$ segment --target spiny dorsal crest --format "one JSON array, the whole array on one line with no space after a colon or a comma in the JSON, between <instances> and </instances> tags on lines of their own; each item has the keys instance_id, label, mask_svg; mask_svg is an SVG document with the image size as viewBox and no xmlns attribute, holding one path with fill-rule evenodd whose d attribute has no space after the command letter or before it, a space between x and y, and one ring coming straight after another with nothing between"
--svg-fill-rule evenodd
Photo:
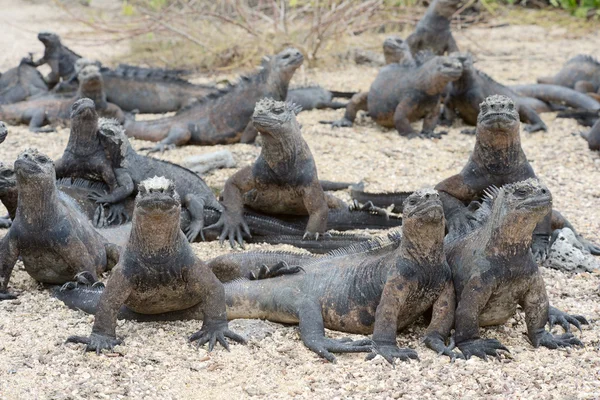
<instances>
[{"instance_id":1,"label":"spiny dorsal crest","mask_svg":"<svg viewBox=\"0 0 600 400\"><path fill-rule=\"evenodd\" d=\"M594 65L600 67L600 62L596 59L590 55L586 55L580 54L568 60L566 64L577 63L589 63Z\"/></svg>"},{"instance_id":2,"label":"spiny dorsal crest","mask_svg":"<svg viewBox=\"0 0 600 400\"><path fill-rule=\"evenodd\" d=\"M269 112L277 108L279 108L286 112L292 113L296 116L302 109L302 107L292 102L277 101L272 98L263 98L256 103L255 108L254 115L264 114Z\"/></svg>"},{"instance_id":3,"label":"spiny dorsal crest","mask_svg":"<svg viewBox=\"0 0 600 400\"><path fill-rule=\"evenodd\" d=\"M504 185L499 188L495 186L491 186L484 190L481 206L474 214L476 220L483 222L487 219L492 212L496 201L501 201L509 194L522 189L537 189L542 187L544 185L536 178L529 178L529 179Z\"/></svg>"}]
</instances>

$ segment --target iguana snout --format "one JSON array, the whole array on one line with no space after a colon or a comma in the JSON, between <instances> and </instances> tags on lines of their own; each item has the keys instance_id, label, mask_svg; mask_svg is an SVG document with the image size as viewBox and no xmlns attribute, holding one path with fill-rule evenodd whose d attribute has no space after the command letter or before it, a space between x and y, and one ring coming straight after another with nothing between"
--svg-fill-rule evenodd
<instances>
[{"instance_id":1,"label":"iguana snout","mask_svg":"<svg viewBox=\"0 0 600 400\"><path fill-rule=\"evenodd\" d=\"M277 63L281 65L286 67L295 66L295 67L299 66L303 63L304 57L298 49L294 48L287 48L276 55L276 59Z\"/></svg>"},{"instance_id":2,"label":"iguana snout","mask_svg":"<svg viewBox=\"0 0 600 400\"><path fill-rule=\"evenodd\" d=\"M463 70L462 63L458 60L456 58L443 56L445 57L439 57L438 65L438 69L441 74L453 79L457 79L461 77Z\"/></svg>"},{"instance_id":3,"label":"iguana snout","mask_svg":"<svg viewBox=\"0 0 600 400\"><path fill-rule=\"evenodd\" d=\"M433 189L422 189L413 193L405 200L403 208L403 216L405 219L410 218L422 218L426 217L432 220L438 220L442 219L444 215L443 210L443 205L437 191Z\"/></svg>"},{"instance_id":4,"label":"iguana snout","mask_svg":"<svg viewBox=\"0 0 600 400\"><path fill-rule=\"evenodd\" d=\"M180 198L175 189L174 183L167 178L155 176L155 177L147 179L141 182L138 188L138 194L136 198L136 212L154 213L155 212L161 213L168 212L178 213L181 205Z\"/></svg>"},{"instance_id":5,"label":"iguana snout","mask_svg":"<svg viewBox=\"0 0 600 400\"><path fill-rule=\"evenodd\" d=\"M48 31L42 31L38 33L38 40L39 40L46 46L50 45L51 44L60 44L60 39L58 35L52 32Z\"/></svg>"},{"instance_id":6,"label":"iguana snout","mask_svg":"<svg viewBox=\"0 0 600 400\"><path fill-rule=\"evenodd\" d=\"M87 87L97 87L101 86L103 82L101 77L100 70L97 65L87 65L81 69L78 73L78 77L79 81L83 83Z\"/></svg>"},{"instance_id":7,"label":"iguana snout","mask_svg":"<svg viewBox=\"0 0 600 400\"><path fill-rule=\"evenodd\" d=\"M84 118L97 118L95 108L95 104L92 99L87 98L83 98L76 101L71 107L71 118L83 117Z\"/></svg>"},{"instance_id":8,"label":"iguana snout","mask_svg":"<svg viewBox=\"0 0 600 400\"><path fill-rule=\"evenodd\" d=\"M257 102L252 118L255 126L260 133L275 133L275 128L283 126L294 119L296 114L302 109L293 103L280 101L277 101L271 98L265 98Z\"/></svg>"},{"instance_id":9,"label":"iguana snout","mask_svg":"<svg viewBox=\"0 0 600 400\"><path fill-rule=\"evenodd\" d=\"M480 111L478 117L478 125L489 126L493 126L497 128L501 128L501 125L508 123L511 125L519 123L519 114L516 106L513 100L506 96L498 95L493 95L485 99L485 101L480 104Z\"/></svg>"},{"instance_id":10,"label":"iguana snout","mask_svg":"<svg viewBox=\"0 0 600 400\"><path fill-rule=\"evenodd\" d=\"M52 175L54 180L54 163L49 157L41 153L36 149L25 149L18 157L14 165L17 177L24 177L36 175Z\"/></svg>"}]
</instances>

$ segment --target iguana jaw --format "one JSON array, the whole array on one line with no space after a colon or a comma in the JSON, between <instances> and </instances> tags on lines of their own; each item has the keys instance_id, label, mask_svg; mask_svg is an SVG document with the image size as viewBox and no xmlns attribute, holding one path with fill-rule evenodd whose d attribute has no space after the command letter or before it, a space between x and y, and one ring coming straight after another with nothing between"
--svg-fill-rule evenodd
<instances>
[{"instance_id":1,"label":"iguana jaw","mask_svg":"<svg viewBox=\"0 0 600 400\"><path fill-rule=\"evenodd\" d=\"M38 40L39 40L46 46L52 45L54 44L58 44L57 35L51 32L43 31L38 33Z\"/></svg>"},{"instance_id":2,"label":"iguana jaw","mask_svg":"<svg viewBox=\"0 0 600 400\"><path fill-rule=\"evenodd\" d=\"M506 96L495 95L487 98L480 105L480 111L478 117L478 127L481 126L490 129L498 129L506 131L512 131L519 123L519 115L514 102Z\"/></svg>"},{"instance_id":3,"label":"iguana jaw","mask_svg":"<svg viewBox=\"0 0 600 400\"><path fill-rule=\"evenodd\" d=\"M71 112L71 119L77 118L88 119L95 118L95 104L91 99L87 98L83 98L75 102L72 107Z\"/></svg>"}]
</instances>

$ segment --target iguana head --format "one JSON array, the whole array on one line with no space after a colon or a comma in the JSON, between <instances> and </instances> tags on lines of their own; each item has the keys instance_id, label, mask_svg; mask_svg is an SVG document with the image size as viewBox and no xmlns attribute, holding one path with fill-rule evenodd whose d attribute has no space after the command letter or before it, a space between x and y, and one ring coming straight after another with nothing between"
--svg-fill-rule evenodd
<instances>
[{"instance_id":1,"label":"iguana head","mask_svg":"<svg viewBox=\"0 0 600 400\"><path fill-rule=\"evenodd\" d=\"M4 142L8 134L8 130L4 122L0 121L0 143Z\"/></svg>"},{"instance_id":2,"label":"iguana head","mask_svg":"<svg viewBox=\"0 0 600 400\"><path fill-rule=\"evenodd\" d=\"M428 64L432 64L437 74L444 77L449 81L457 80L461 77L463 70L461 62L455 58L448 56L436 56L425 63Z\"/></svg>"},{"instance_id":3,"label":"iguana head","mask_svg":"<svg viewBox=\"0 0 600 400\"><path fill-rule=\"evenodd\" d=\"M59 36L53 32L47 31L42 31L38 33L38 40L39 40L43 43L45 47L56 47L60 46L61 42Z\"/></svg>"},{"instance_id":4,"label":"iguana head","mask_svg":"<svg viewBox=\"0 0 600 400\"><path fill-rule=\"evenodd\" d=\"M98 66L96 65L87 65L80 70L77 75L79 82L80 86L80 90L86 93L91 91L94 92L98 92L102 91L103 83L103 79Z\"/></svg>"},{"instance_id":5,"label":"iguana head","mask_svg":"<svg viewBox=\"0 0 600 400\"><path fill-rule=\"evenodd\" d=\"M270 70L275 72L289 82L295 71L302 65L304 58L301 52L294 48L288 48L273 56L270 58L265 58L264 62L267 63Z\"/></svg>"},{"instance_id":6,"label":"iguana head","mask_svg":"<svg viewBox=\"0 0 600 400\"><path fill-rule=\"evenodd\" d=\"M153 214L170 213L168 214L179 213L181 207L180 198L175 189L174 183L167 178L157 176L144 180L138 186L138 193L135 201L136 213L141 213L149 215Z\"/></svg>"},{"instance_id":7,"label":"iguana head","mask_svg":"<svg viewBox=\"0 0 600 400\"><path fill-rule=\"evenodd\" d=\"M494 200L493 213L497 212L507 214L519 215L521 220L538 220L544 217L552 209L552 196L548 188L537 179L530 178L526 180L502 186L499 190L499 192Z\"/></svg>"},{"instance_id":8,"label":"iguana head","mask_svg":"<svg viewBox=\"0 0 600 400\"><path fill-rule=\"evenodd\" d=\"M8 190L12 189L16 187L16 176L14 170L10 165L0 162L0 194Z\"/></svg>"},{"instance_id":9,"label":"iguana head","mask_svg":"<svg viewBox=\"0 0 600 400\"><path fill-rule=\"evenodd\" d=\"M47 182L51 182L54 186L55 174L54 162L47 156L41 153L36 149L26 149L18 156L14 164L14 170L16 174L17 182L18 186L26 185L30 187L34 187L39 191L44 189L38 186L40 183Z\"/></svg>"},{"instance_id":10,"label":"iguana head","mask_svg":"<svg viewBox=\"0 0 600 400\"><path fill-rule=\"evenodd\" d=\"M101 67L101 63L98 61L93 60L85 58L80 58L75 61L75 66L74 64L75 71L77 74L86 67L89 66L96 66L99 68Z\"/></svg>"},{"instance_id":11,"label":"iguana head","mask_svg":"<svg viewBox=\"0 0 600 400\"><path fill-rule=\"evenodd\" d=\"M430 221L439 222L444 218L444 214L441 200L437 191L433 189L422 189L413 193L404 201L403 208L403 220L412 219L418 219L422 221Z\"/></svg>"},{"instance_id":12,"label":"iguana head","mask_svg":"<svg viewBox=\"0 0 600 400\"><path fill-rule=\"evenodd\" d=\"M390 36L385 39L383 45L383 51L386 63L386 64L395 63L400 63L408 59L412 59L412 57L409 46L401 37L393 35L395 36Z\"/></svg>"},{"instance_id":13,"label":"iguana head","mask_svg":"<svg viewBox=\"0 0 600 400\"><path fill-rule=\"evenodd\" d=\"M437 0L436 8L435 9L438 14L443 16L447 18L451 18L456 11L462 6L463 0Z\"/></svg>"},{"instance_id":14,"label":"iguana head","mask_svg":"<svg viewBox=\"0 0 600 400\"><path fill-rule=\"evenodd\" d=\"M292 132L300 128L295 116L302 108L290 102L277 101L271 98L265 98L256 103L252 118L254 126L261 134L265 134L270 136L276 138L282 135L288 135Z\"/></svg>"},{"instance_id":15,"label":"iguana head","mask_svg":"<svg viewBox=\"0 0 600 400\"><path fill-rule=\"evenodd\" d=\"M471 54L467 52L454 52L448 55L448 56L457 60L462 64L463 68L464 69L468 69L472 67L473 65L473 59Z\"/></svg>"},{"instance_id":16,"label":"iguana head","mask_svg":"<svg viewBox=\"0 0 600 400\"><path fill-rule=\"evenodd\" d=\"M116 119L100 118L98 122L98 137L104 148L107 157L113 166L123 166L127 152L130 146L124 129Z\"/></svg>"},{"instance_id":17,"label":"iguana head","mask_svg":"<svg viewBox=\"0 0 600 400\"><path fill-rule=\"evenodd\" d=\"M70 115L71 119L81 119L90 120L98 118L95 107L95 103L91 99L87 98L81 98L73 103L71 107L71 113Z\"/></svg>"},{"instance_id":18,"label":"iguana head","mask_svg":"<svg viewBox=\"0 0 600 400\"><path fill-rule=\"evenodd\" d=\"M513 100L506 96L500 95L494 95L486 98L480 105L480 109L477 120L478 132L482 132L485 130L493 130L498 133L505 132L511 132L518 128L519 124L519 114L517 109Z\"/></svg>"}]
</instances>

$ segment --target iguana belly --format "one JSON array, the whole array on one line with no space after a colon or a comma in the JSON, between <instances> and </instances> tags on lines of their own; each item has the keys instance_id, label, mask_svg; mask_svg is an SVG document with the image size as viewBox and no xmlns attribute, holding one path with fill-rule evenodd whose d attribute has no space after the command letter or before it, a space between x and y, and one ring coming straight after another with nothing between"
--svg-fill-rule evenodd
<instances>
[{"instance_id":1,"label":"iguana belly","mask_svg":"<svg viewBox=\"0 0 600 400\"><path fill-rule=\"evenodd\" d=\"M244 205L258 211L271 214L308 215L301 193L296 189L289 187L278 187L277 190L251 190L244 195Z\"/></svg>"}]
</instances>

